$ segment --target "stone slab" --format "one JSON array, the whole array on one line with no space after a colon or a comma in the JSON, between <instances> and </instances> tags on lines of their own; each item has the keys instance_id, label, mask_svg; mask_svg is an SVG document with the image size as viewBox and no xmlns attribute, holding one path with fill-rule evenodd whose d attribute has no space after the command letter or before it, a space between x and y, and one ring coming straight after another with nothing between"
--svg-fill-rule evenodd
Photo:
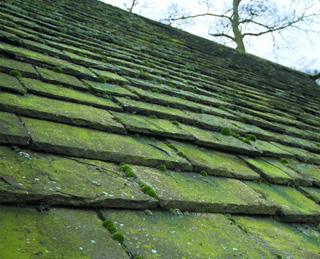
<instances>
[{"instance_id":1,"label":"stone slab","mask_svg":"<svg viewBox=\"0 0 320 259\"><path fill-rule=\"evenodd\" d=\"M236 179L222 178L210 176L206 177L202 176L198 173L188 173L169 171L162 171L147 167L135 166L131 166L136 175L145 183L153 188L159 197L160 207L165 210L169 210L173 208L178 208L183 211L210 212L248 214L266 214L271 215L276 213L276 206L269 204L247 185Z\"/></svg>"},{"instance_id":2,"label":"stone slab","mask_svg":"<svg viewBox=\"0 0 320 259\"><path fill-rule=\"evenodd\" d=\"M278 207L279 211L279 216L283 222L320 222L320 206L305 196L295 188L277 185L269 185L262 183L248 182L245 183L258 192L268 201Z\"/></svg>"},{"instance_id":3,"label":"stone slab","mask_svg":"<svg viewBox=\"0 0 320 259\"><path fill-rule=\"evenodd\" d=\"M43 258L47 259L56 258L93 258L97 259L104 258L129 258L124 249L120 246L118 241L112 239L111 233L102 226L102 222L99 218L96 212L92 210L59 208L52 208L49 213L44 212L40 213L36 208L25 207L25 208L0 205L0 258Z\"/></svg>"},{"instance_id":4,"label":"stone slab","mask_svg":"<svg viewBox=\"0 0 320 259\"><path fill-rule=\"evenodd\" d=\"M129 99L120 97L115 97L116 100L121 104L124 109L124 110L135 113L139 114L148 115L155 115L160 118L172 120L176 120L180 122L185 122L190 123L195 125L196 121L191 115L189 115L185 112L179 109L148 103L143 102Z\"/></svg>"},{"instance_id":5,"label":"stone slab","mask_svg":"<svg viewBox=\"0 0 320 259\"><path fill-rule=\"evenodd\" d=\"M111 112L113 116L122 122L128 131L141 133L166 137L176 138L178 139L191 140L195 138L186 131L185 131L180 127L174 124L170 121L161 119L153 118L131 114L115 112Z\"/></svg>"},{"instance_id":6,"label":"stone slab","mask_svg":"<svg viewBox=\"0 0 320 259\"><path fill-rule=\"evenodd\" d=\"M288 224L279 222L273 219L259 217L239 216L233 216L237 223L244 227L255 239L257 243L267 248L275 255L280 255L284 258L320 258L320 236L318 230L314 227L304 224Z\"/></svg>"},{"instance_id":7,"label":"stone slab","mask_svg":"<svg viewBox=\"0 0 320 259\"><path fill-rule=\"evenodd\" d=\"M1 42L0 49L4 52L13 55L15 55L16 59L31 62L38 64L43 64L47 65L51 67L57 66L67 73L69 73L76 76L80 76L89 79L96 78L96 76L86 68L82 66L70 63L68 61L48 56L38 52L33 51L7 44Z\"/></svg>"},{"instance_id":8,"label":"stone slab","mask_svg":"<svg viewBox=\"0 0 320 259\"><path fill-rule=\"evenodd\" d=\"M319 188L311 187L300 187L299 190L303 192L303 193L307 195L307 197L313 200L319 204L320 204L320 190Z\"/></svg>"},{"instance_id":9,"label":"stone slab","mask_svg":"<svg viewBox=\"0 0 320 259\"><path fill-rule=\"evenodd\" d=\"M99 76L103 76L105 78L107 82L114 83L128 83L129 81L125 78L117 74L106 71L96 69L92 68L90 70Z\"/></svg>"},{"instance_id":10,"label":"stone slab","mask_svg":"<svg viewBox=\"0 0 320 259\"><path fill-rule=\"evenodd\" d=\"M262 151L264 156L272 157L276 158L280 158L284 157L289 158L294 158L294 155L291 153L275 145L275 142L271 142L260 140L256 140L258 141L252 142L252 144L253 146Z\"/></svg>"},{"instance_id":11,"label":"stone slab","mask_svg":"<svg viewBox=\"0 0 320 259\"><path fill-rule=\"evenodd\" d=\"M12 70L16 70L20 72L22 75L22 76L34 78L38 78L39 77L37 72L31 64L26 63L11 59L1 58L0 59L0 71L7 73L8 73Z\"/></svg>"},{"instance_id":12,"label":"stone slab","mask_svg":"<svg viewBox=\"0 0 320 259\"><path fill-rule=\"evenodd\" d=\"M10 144L25 145L29 143L29 136L27 130L22 124L19 119L16 115L12 113L2 112L0 110L0 143Z\"/></svg>"},{"instance_id":13,"label":"stone slab","mask_svg":"<svg viewBox=\"0 0 320 259\"><path fill-rule=\"evenodd\" d=\"M63 85L69 87L70 87L84 91L85 91L89 90L87 88L80 80L73 76L69 75L63 73L57 73L52 70L40 67L36 67L36 68L40 75L43 80L48 82L51 83Z\"/></svg>"},{"instance_id":14,"label":"stone slab","mask_svg":"<svg viewBox=\"0 0 320 259\"><path fill-rule=\"evenodd\" d=\"M125 134L126 132L124 128L121 124L114 120L112 115L108 111L80 104L71 103L67 102L29 94L23 96L6 93L0 93L0 109L8 112L12 112L21 115L50 120L80 126L88 127L103 130L109 130L121 134Z\"/></svg>"},{"instance_id":15,"label":"stone slab","mask_svg":"<svg viewBox=\"0 0 320 259\"><path fill-rule=\"evenodd\" d=\"M124 173L120 172L117 165L100 161L69 157L58 156L50 154L36 152L28 150L13 151L7 147L0 147L0 155L1 159L0 168L1 175L0 188L0 199L2 203L8 203L12 204L23 203L27 204L44 202L48 204L93 207L98 207L121 208L134 209L157 208L157 200L145 194L140 190L140 186L131 178L125 177Z\"/></svg>"},{"instance_id":16,"label":"stone slab","mask_svg":"<svg viewBox=\"0 0 320 259\"><path fill-rule=\"evenodd\" d=\"M296 162L294 164L292 163L289 164L289 167L294 170L297 170L301 175L307 179L312 181L314 185L320 187L320 173L319 175L320 170L320 166L318 165L307 164Z\"/></svg>"},{"instance_id":17,"label":"stone slab","mask_svg":"<svg viewBox=\"0 0 320 259\"><path fill-rule=\"evenodd\" d=\"M63 100L89 105L95 107L111 110L122 111L122 108L118 105L110 100L106 98L98 97L90 93L77 91L69 88L63 87L58 85L50 84L37 80L25 78L20 79L25 85L30 93L32 93L57 99Z\"/></svg>"},{"instance_id":18,"label":"stone slab","mask_svg":"<svg viewBox=\"0 0 320 259\"><path fill-rule=\"evenodd\" d=\"M94 130L41 120L32 119L24 117L22 119L30 133L33 146L38 149L43 151L80 157L95 159L112 162L125 162L139 165L156 166L160 164L164 164L169 168L173 168L183 170L191 170L192 166L188 161L177 155L173 152L166 145L157 142L139 137L135 138L128 136L112 134L106 132Z\"/></svg>"},{"instance_id":19,"label":"stone slab","mask_svg":"<svg viewBox=\"0 0 320 259\"><path fill-rule=\"evenodd\" d=\"M288 174L283 170L282 169L275 166L271 163L274 160L269 160L266 158L263 159L259 158L251 158L243 156L240 157L251 167L251 168L260 173L261 176L271 183L282 184L298 184L300 179L301 182L303 179L298 174L291 170L288 170L289 173L291 172L291 174Z\"/></svg>"},{"instance_id":20,"label":"stone slab","mask_svg":"<svg viewBox=\"0 0 320 259\"><path fill-rule=\"evenodd\" d=\"M103 94L108 94L114 96L128 96L131 98L138 99L139 97L122 87L118 85L112 84L95 82L86 80L83 80L85 83L92 87L94 92L97 92Z\"/></svg>"},{"instance_id":21,"label":"stone slab","mask_svg":"<svg viewBox=\"0 0 320 259\"><path fill-rule=\"evenodd\" d=\"M212 175L226 177L236 178L241 179L256 180L260 179L260 175L256 172L249 168L242 160L235 156L230 154L224 153L210 149L197 147L191 144L187 144L171 140L168 141L179 151L182 151L187 157L190 162L192 163L194 171L198 171L199 172L203 170Z\"/></svg>"},{"instance_id":22,"label":"stone slab","mask_svg":"<svg viewBox=\"0 0 320 259\"><path fill-rule=\"evenodd\" d=\"M112 220L115 224L118 230L125 235L125 239L124 243L131 253L142 258L188 258L192 259L205 258L235 258L239 257L248 258L274 258L274 255L269 252L265 247L259 244L249 235L233 224L222 214L192 213L188 215L176 216L166 212L153 211L151 216L146 215L143 211L134 211L120 210L116 211L110 210L106 210L101 212L104 218Z\"/></svg>"},{"instance_id":23,"label":"stone slab","mask_svg":"<svg viewBox=\"0 0 320 259\"><path fill-rule=\"evenodd\" d=\"M11 91L21 94L25 94L26 92L27 91L23 88L18 79L8 74L0 73L0 88L4 90Z\"/></svg>"},{"instance_id":24,"label":"stone slab","mask_svg":"<svg viewBox=\"0 0 320 259\"><path fill-rule=\"evenodd\" d=\"M184 125L186 124L181 124L181 128L186 131L192 134L196 138L195 143L201 145L214 148L220 150L231 152L239 153L256 156L261 155L261 151L248 144L241 141L231 136L225 136L220 133L212 131L204 130L194 126Z\"/></svg>"}]
</instances>

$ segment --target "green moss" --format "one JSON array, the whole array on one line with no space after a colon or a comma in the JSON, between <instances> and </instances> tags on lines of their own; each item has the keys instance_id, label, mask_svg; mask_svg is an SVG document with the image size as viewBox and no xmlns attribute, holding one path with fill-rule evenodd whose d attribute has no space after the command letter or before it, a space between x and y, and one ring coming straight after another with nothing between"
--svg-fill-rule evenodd
<instances>
[{"instance_id":1,"label":"green moss","mask_svg":"<svg viewBox=\"0 0 320 259\"><path fill-rule=\"evenodd\" d=\"M138 92L135 90L130 91L134 94L138 95Z\"/></svg>"},{"instance_id":2,"label":"green moss","mask_svg":"<svg viewBox=\"0 0 320 259\"><path fill-rule=\"evenodd\" d=\"M120 82L120 86L124 87L125 86L128 84L125 82Z\"/></svg>"},{"instance_id":3,"label":"green moss","mask_svg":"<svg viewBox=\"0 0 320 259\"><path fill-rule=\"evenodd\" d=\"M102 76L99 76L98 79L99 82L102 83L106 83L106 78Z\"/></svg>"},{"instance_id":4,"label":"green moss","mask_svg":"<svg viewBox=\"0 0 320 259\"><path fill-rule=\"evenodd\" d=\"M242 226L238 224L237 227L238 225L238 229L239 228L244 232L247 234L248 234L248 231Z\"/></svg>"},{"instance_id":5,"label":"green moss","mask_svg":"<svg viewBox=\"0 0 320 259\"><path fill-rule=\"evenodd\" d=\"M129 177L137 178L136 174L134 172L131 168L131 167L128 166L124 164L123 165L123 161L119 166L120 170L126 173L126 176Z\"/></svg>"},{"instance_id":6,"label":"green moss","mask_svg":"<svg viewBox=\"0 0 320 259\"><path fill-rule=\"evenodd\" d=\"M137 138L141 137L140 136L137 132L134 136Z\"/></svg>"},{"instance_id":7,"label":"green moss","mask_svg":"<svg viewBox=\"0 0 320 259\"><path fill-rule=\"evenodd\" d=\"M228 214L228 215L225 216L229 219L229 220L235 224L236 224L236 220L232 217L230 217L232 216Z\"/></svg>"},{"instance_id":8,"label":"green moss","mask_svg":"<svg viewBox=\"0 0 320 259\"><path fill-rule=\"evenodd\" d=\"M164 171L166 170L166 166L163 164L159 164L158 167L159 170Z\"/></svg>"},{"instance_id":9,"label":"green moss","mask_svg":"<svg viewBox=\"0 0 320 259\"><path fill-rule=\"evenodd\" d=\"M154 88L149 91L156 93L160 93L159 90L158 90Z\"/></svg>"},{"instance_id":10,"label":"green moss","mask_svg":"<svg viewBox=\"0 0 320 259\"><path fill-rule=\"evenodd\" d=\"M208 175L206 171L203 170L199 173L203 176L207 176Z\"/></svg>"},{"instance_id":11,"label":"green moss","mask_svg":"<svg viewBox=\"0 0 320 259\"><path fill-rule=\"evenodd\" d=\"M220 105L218 108L225 111L227 109L225 107Z\"/></svg>"},{"instance_id":12,"label":"green moss","mask_svg":"<svg viewBox=\"0 0 320 259\"><path fill-rule=\"evenodd\" d=\"M111 233L116 233L117 231L117 229L114 224L112 220L106 220L103 222L103 226L107 228Z\"/></svg>"},{"instance_id":13,"label":"green moss","mask_svg":"<svg viewBox=\"0 0 320 259\"><path fill-rule=\"evenodd\" d=\"M169 213L176 216L181 216L184 214L179 210L181 209L176 208L175 209L171 209L170 208Z\"/></svg>"},{"instance_id":14,"label":"green moss","mask_svg":"<svg viewBox=\"0 0 320 259\"><path fill-rule=\"evenodd\" d=\"M179 126L180 125L178 121L172 121L172 125L173 124L177 126Z\"/></svg>"},{"instance_id":15,"label":"green moss","mask_svg":"<svg viewBox=\"0 0 320 259\"><path fill-rule=\"evenodd\" d=\"M307 197L313 201L317 203L317 202L316 198L311 194L308 194Z\"/></svg>"},{"instance_id":16,"label":"green moss","mask_svg":"<svg viewBox=\"0 0 320 259\"><path fill-rule=\"evenodd\" d=\"M282 259L283 257L283 256L279 254L275 254L277 258Z\"/></svg>"},{"instance_id":17,"label":"green moss","mask_svg":"<svg viewBox=\"0 0 320 259\"><path fill-rule=\"evenodd\" d=\"M282 158L281 157L280 162L284 164L289 164L289 163L288 159L284 158Z\"/></svg>"},{"instance_id":18,"label":"green moss","mask_svg":"<svg viewBox=\"0 0 320 259\"><path fill-rule=\"evenodd\" d=\"M138 259L143 259L139 256L136 256L133 258Z\"/></svg>"},{"instance_id":19,"label":"green moss","mask_svg":"<svg viewBox=\"0 0 320 259\"><path fill-rule=\"evenodd\" d=\"M186 159L188 158L187 155L186 155L181 151L180 150L177 154Z\"/></svg>"},{"instance_id":20,"label":"green moss","mask_svg":"<svg viewBox=\"0 0 320 259\"><path fill-rule=\"evenodd\" d=\"M156 119L157 119L157 116L153 115L150 115L149 118Z\"/></svg>"},{"instance_id":21,"label":"green moss","mask_svg":"<svg viewBox=\"0 0 320 259\"><path fill-rule=\"evenodd\" d=\"M244 139L243 142L247 144L251 145L251 143L248 139Z\"/></svg>"},{"instance_id":22,"label":"green moss","mask_svg":"<svg viewBox=\"0 0 320 259\"><path fill-rule=\"evenodd\" d=\"M152 141L156 141L156 139L152 137L151 139Z\"/></svg>"},{"instance_id":23,"label":"green moss","mask_svg":"<svg viewBox=\"0 0 320 259\"><path fill-rule=\"evenodd\" d=\"M317 228L317 229L320 233L320 224Z\"/></svg>"},{"instance_id":24,"label":"green moss","mask_svg":"<svg viewBox=\"0 0 320 259\"><path fill-rule=\"evenodd\" d=\"M151 211L146 209L144 212L146 215L151 216L152 216L152 212Z\"/></svg>"},{"instance_id":25,"label":"green moss","mask_svg":"<svg viewBox=\"0 0 320 259\"><path fill-rule=\"evenodd\" d=\"M11 70L9 73L10 75L17 78L21 78L21 76L22 76L20 72L16 70Z\"/></svg>"},{"instance_id":26,"label":"green moss","mask_svg":"<svg viewBox=\"0 0 320 259\"><path fill-rule=\"evenodd\" d=\"M60 67L56 66L52 68L53 71L60 74L62 73L62 69Z\"/></svg>"},{"instance_id":27,"label":"green moss","mask_svg":"<svg viewBox=\"0 0 320 259\"><path fill-rule=\"evenodd\" d=\"M120 242L123 242L125 238L124 235L118 232L116 232L112 235L112 239L116 240Z\"/></svg>"},{"instance_id":28,"label":"green moss","mask_svg":"<svg viewBox=\"0 0 320 259\"><path fill-rule=\"evenodd\" d=\"M256 136L251 134L246 134L245 136L248 140L255 141L257 140Z\"/></svg>"},{"instance_id":29,"label":"green moss","mask_svg":"<svg viewBox=\"0 0 320 259\"><path fill-rule=\"evenodd\" d=\"M144 185L141 189L144 193L152 197L159 199L158 195L156 193L151 186L147 185Z\"/></svg>"},{"instance_id":30,"label":"green moss","mask_svg":"<svg viewBox=\"0 0 320 259\"><path fill-rule=\"evenodd\" d=\"M229 127L223 127L221 131L221 134L228 136L231 136L233 133Z\"/></svg>"}]
</instances>

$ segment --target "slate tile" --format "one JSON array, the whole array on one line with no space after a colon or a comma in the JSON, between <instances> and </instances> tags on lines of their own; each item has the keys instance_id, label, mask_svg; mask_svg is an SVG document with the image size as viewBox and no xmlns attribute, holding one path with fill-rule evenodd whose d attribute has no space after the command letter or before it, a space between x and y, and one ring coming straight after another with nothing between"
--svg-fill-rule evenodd
<instances>
[{"instance_id":1,"label":"slate tile","mask_svg":"<svg viewBox=\"0 0 320 259\"><path fill-rule=\"evenodd\" d=\"M20 121L18 117L14 114L0 111L0 142L3 143L22 145L25 145L29 143L29 136L27 130Z\"/></svg>"},{"instance_id":2,"label":"slate tile","mask_svg":"<svg viewBox=\"0 0 320 259\"><path fill-rule=\"evenodd\" d=\"M146 215L143 211L113 210L106 210L101 212L105 219L109 219L113 221L119 231L125 235L125 239L124 243L131 253L142 258L231 258L235 257L256 258L274 258L274 255L267 250L267 248L257 243L252 237L245 233L236 226L231 223L226 217L221 214L197 213L190 213L188 215L177 216L164 212L153 211L151 216Z\"/></svg>"},{"instance_id":3,"label":"slate tile","mask_svg":"<svg viewBox=\"0 0 320 259\"><path fill-rule=\"evenodd\" d=\"M10 74L5 74L0 72L0 88L4 90L12 91L21 94L25 94L26 92L26 91L22 86L17 78L14 77L9 75Z\"/></svg>"},{"instance_id":4,"label":"slate tile","mask_svg":"<svg viewBox=\"0 0 320 259\"><path fill-rule=\"evenodd\" d=\"M39 77L37 72L31 64L26 63L18 61L17 61L13 59L0 58L0 71L7 73L8 73L12 70L15 70L19 71L22 75L23 76L33 78L37 78Z\"/></svg>"},{"instance_id":5,"label":"slate tile","mask_svg":"<svg viewBox=\"0 0 320 259\"><path fill-rule=\"evenodd\" d=\"M21 115L33 117L40 119L45 119L65 123L98 129L107 131L109 130L121 134L127 133L122 125L114 120L112 115L108 111L80 104L71 103L67 102L29 94L22 96L20 96L8 93L0 93L0 109L8 112L12 112Z\"/></svg>"},{"instance_id":6,"label":"slate tile","mask_svg":"<svg viewBox=\"0 0 320 259\"><path fill-rule=\"evenodd\" d=\"M307 164L298 162L293 162L295 163L290 163L289 166L292 169L297 171L304 177L312 181L314 185L320 187L320 173L319 175L320 170L320 166L318 165Z\"/></svg>"},{"instance_id":7,"label":"slate tile","mask_svg":"<svg viewBox=\"0 0 320 259\"><path fill-rule=\"evenodd\" d=\"M119 170L117 165L100 161L69 157L60 156L23 149L17 152L5 147L0 147L0 154L2 163L0 165L1 177L4 181L0 181L0 198L3 203L39 203L44 202L55 205L69 205L74 206L97 207L119 208L136 209L156 208L158 201L145 194L140 190L140 186L132 178L126 177Z\"/></svg>"},{"instance_id":8,"label":"slate tile","mask_svg":"<svg viewBox=\"0 0 320 259\"><path fill-rule=\"evenodd\" d=\"M252 188L268 201L278 207L281 219L284 222L320 222L320 206L305 196L295 188L277 185L268 185L263 183L259 183L251 182L247 181L246 184Z\"/></svg>"},{"instance_id":9,"label":"slate tile","mask_svg":"<svg viewBox=\"0 0 320 259\"><path fill-rule=\"evenodd\" d=\"M102 222L95 211L82 209L55 208L51 208L49 213L44 212L40 213L37 209L29 207L22 208L20 207L6 206L2 205L0 208L0 232L2 233L0 237L0 256L3 258L33 258L37 257L42 258L93 258L97 259L102 258L130 258L117 241L112 239L112 235L102 226Z\"/></svg>"},{"instance_id":10,"label":"slate tile","mask_svg":"<svg viewBox=\"0 0 320 259\"><path fill-rule=\"evenodd\" d=\"M78 91L60 86L58 85L50 84L37 80L30 79L26 78L20 78L27 88L29 93L31 93L52 98L79 103L109 110L121 111L123 109L119 105L106 98L98 97L92 94Z\"/></svg>"},{"instance_id":11,"label":"slate tile","mask_svg":"<svg viewBox=\"0 0 320 259\"><path fill-rule=\"evenodd\" d=\"M149 166L157 166L164 163L168 168L172 168L184 170L189 170L192 168L189 162L170 151L166 145L145 139L107 133L102 131L93 130L57 123L41 120L32 119L24 117L22 119L26 126L30 134L34 148L49 152L87 158L96 159L112 162L124 162Z\"/></svg>"}]
</instances>

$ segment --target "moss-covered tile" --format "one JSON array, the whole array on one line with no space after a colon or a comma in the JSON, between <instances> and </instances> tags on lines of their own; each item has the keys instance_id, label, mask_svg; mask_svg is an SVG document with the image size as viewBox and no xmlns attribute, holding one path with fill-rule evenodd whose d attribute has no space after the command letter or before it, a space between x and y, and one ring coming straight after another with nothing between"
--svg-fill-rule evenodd
<instances>
[{"instance_id":1,"label":"moss-covered tile","mask_svg":"<svg viewBox=\"0 0 320 259\"><path fill-rule=\"evenodd\" d=\"M210 174L218 176L229 177L241 179L245 179L256 180L260 178L259 174L254 171L247 166L242 160L237 157L233 155L212 150L213 149L208 149L197 147L193 145L170 140L171 144L180 151L181 151L187 156L188 160L192 163L194 170L199 172L203 170Z\"/></svg>"},{"instance_id":2,"label":"moss-covered tile","mask_svg":"<svg viewBox=\"0 0 320 259\"><path fill-rule=\"evenodd\" d=\"M109 94L113 96L128 96L132 98L136 99L140 98L138 96L134 94L122 87L118 85L114 84L102 83L85 80L83 81L93 88L93 91L96 92L103 94Z\"/></svg>"},{"instance_id":3,"label":"moss-covered tile","mask_svg":"<svg viewBox=\"0 0 320 259\"><path fill-rule=\"evenodd\" d=\"M308 198L319 204L320 204L320 190L319 188L311 187L300 187L299 190L303 192Z\"/></svg>"},{"instance_id":4,"label":"moss-covered tile","mask_svg":"<svg viewBox=\"0 0 320 259\"><path fill-rule=\"evenodd\" d=\"M15 114L4 112L0 112L0 142L3 143L8 143L12 144L25 145L29 143L29 136L27 130L22 124L19 119Z\"/></svg>"},{"instance_id":5,"label":"moss-covered tile","mask_svg":"<svg viewBox=\"0 0 320 259\"><path fill-rule=\"evenodd\" d=\"M235 179L222 178L210 176L205 177L198 173L182 173L171 171L162 171L148 167L134 166L130 166L136 174L143 182L152 187L160 198L160 207L168 211L173 208L177 208L190 211L205 212L237 213L242 214L267 214L271 215L275 213L275 206L269 204L257 193L240 181Z\"/></svg>"},{"instance_id":6,"label":"moss-covered tile","mask_svg":"<svg viewBox=\"0 0 320 259\"><path fill-rule=\"evenodd\" d=\"M256 243L268 248L271 253L279 256L274 258L320 258L320 236L319 231L309 225L301 224L287 224L271 219L259 217L239 216L234 216L235 221L245 228L252 236L256 241Z\"/></svg>"},{"instance_id":7,"label":"moss-covered tile","mask_svg":"<svg viewBox=\"0 0 320 259\"><path fill-rule=\"evenodd\" d=\"M28 90L28 92L57 99L79 103L89 105L95 107L111 110L121 111L122 109L121 107L109 99L108 98L98 97L94 95L87 92L82 92L71 89L57 85L45 83L41 81L27 78L23 78L20 80L24 83Z\"/></svg>"},{"instance_id":8,"label":"moss-covered tile","mask_svg":"<svg viewBox=\"0 0 320 259\"><path fill-rule=\"evenodd\" d=\"M231 136L225 136L220 133L201 129L197 127L181 124L181 128L186 131L191 133L196 139L195 143L202 145L229 152L236 152L244 154L252 155L257 156L261 154L261 152L250 145L239 140Z\"/></svg>"},{"instance_id":9,"label":"moss-covered tile","mask_svg":"<svg viewBox=\"0 0 320 259\"><path fill-rule=\"evenodd\" d=\"M148 103L143 102L120 97L115 97L115 98L122 106L125 110L139 114L150 115L155 115L160 118L172 120L176 120L179 122L184 122L184 121L192 124L196 122L194 118L183 111L179 109Z\"/></svg>"},{"instance_id":10,"label":"moss-covered tile","mask_svg":"<svg viewBox=\"0 0 320 259\"><path fill-rule=\"evenodd\" d=\"M264 156L272 157L277 158L285 157L288 158L294 158L294 154L291 153L275 145L275 142L271 142L260 140L256 140L258 141L252 142L252 144L253 146L261 150L262 151Z\"/></svg>"},{"instance_id":11,"label":"moss-covered tile","mask_svg":"<svg viewBox=\"0 0 320 259\"><path fill-rule=\"evenodd\" d=\"M35 41L24 39L23 42L24 47L31 50L38 51L38 52L50 54L52 56L56 57L60 57L64 59L68 56L61 51L52 47L49 47L48 45L40 43Z\"/></svg>"},{"instance_id":12,"label":"moss-covered tile","mask_svg":"<svg viewBox=\"0 0 320 259\"><path fill-rule=\"evenodd\" d=\"M0 181L0 198L3 203L35 203L45 202L49 204L54 204L92 207L96 206L118 208L155 208L157 205L157 200L145 194L140 190L140 186L131 178L127 178L119 170L117 165L100 161L69 157L58 156L50 154L36 152L28 150L20 150L14 151L6 147L0 147L0 156L1 160L0 167L2 181Z\"/></svg>"},{"instance_id":13,"label":"moss-covered tile","mask_svg":"<svg viewBox=\"0 0 320 259\"><path fill-rule=\"evenodd\" d=\"M1 205L0 208L0 257L5 258L96 258L129 258L117 241L112 239L112 234L102 226L102 222L95 211L63 208L52 208L48 213L44 212L40 213L37 209L28 207L14 207Z\"/></svg>"},{"instance_id":14,"label":"moss-covered tile","mask_svg":"<svg viewBox=\"0 0 320 259\"><path fill-rule=\"evenodd\" d=\"M29 62L42 63L51 66L57 66L59 67L68 73L71 73L72 75L79 76L86 78L95 78L96 76L86 68L82 66L70 63L68 61L48 56L45 55L41 53L33 51L7 44L1 42L0 47L2 51L15 56L17 59L31 61Z\"/></svg>"},{"instance_id":15,"label":"moss-covered tile","mask_svg":"<svg viewBox=\"0 0 320 259\"><path fill-rule=\"evenodd\" d=\"M179 125L174 125L171 121L143 116L136 115L124 113L115 112L111 112L117 120L124 124L125 128L129 131L148 134L181 139L194 139L192 135L180 128Z\"/></svg>"},{"instance_id":16,"label":"moss-covered tile","mask_svg":"<svg viewBox=\"0 0 320 259\"><path fill-rule=\"evenodd\" d=\"M128 83L129 81L125 78L117 74L106 71L104 71L100 70L92 68L90 70L95 73L99 76L103 76L106 80L106 82L115 83Z\"/></svg>"},{"instance_id":17,"label":"moss-covered tile","mask_svg":"<svg viewBox=\"0 0 320 259\"><path fill-rule=\"evenodd\" d=\"M320 221L320 206L305 196L295 188L277 185L273 185L269 186L268 184L252 182L245 182L269 202L277 206L279 210L280 216L282 221L287 222L307 222Z\"/></svg>"},{"instance_id":18,"label":"moss-covered tile","mask_svg":"<svg viewBox=\"0 0 320 259\"><path fill-rule=\"evenodd\" d=\"M79 80L75 77L70 75L64 74L62 70L62 73L58 73L48 69L40 67L36 67L36 68L40 75L43 80L48 82L66 86L78 89L84 91L88 90L86 86Z\"/></svg>"},{"instance_id":19,"label":"moss-covered tile","mask_svg":"<svg viewBox=\"0 0 320 259\"><path fill-rule=\"evenodd\" d=\"M108 111L80 104L71 103L67 102L29 94L23 96L6 93L0 93L0 109L9 112L41 119L41 118L59 122L88 127L103 130L109 130L113 132L124 134L126 131L122 125L114 120L112 115Z\"/></svg>"},{"instance_id":20,"label":"moss-covered tile","mask_svg":"<svg viewBox=\"0 0 320 259\"><path fill-rule=\"evenodd\" d=\"M38 74L37 72L31 64L26 63L18 61L12 59L0 58L0 71L7 73L8 73L12 70L16 70L20 72L22 75L23 76L34 78L38 78Z\"/></svg>"},{"instance_id":21,"label":"moss-covered tile","mask_svg":"<svg viewBox=\"0 0 320 259\"><path fill-rule=\"evenodd\" d=\"M291 170L287 170L288 174L284 171L282 167L276 167L277 163L273 165L274 160L266 158L262 159L258 158L251 158L242 156L243 159L247 162L249 166L255 170L260 173L261 176L267 180L272 183L283 184L299 184L299 183L304 180L298 174Z\"/></svg>"},{"instance_id":22,"label":"moss-covered tile","mask_svg":"<svg viewBox=\"0 0 320 259\"><path fill-rule=\"evenodd\" d=\"M14 77L9 75L9 74L0 73L0 87L1 89L16 92L21 94L25 94L26 92L26 91L22 86L17 78Z\"/></svg>"},{"instance_id":23,"label":"moss-covered tile","mask_svg":"<svg viewBox=\"0 0 320 259\"><path fill-rule=\"evenodd\" d=\"M168 147L159 147L156 142L149 141L143 138L133 138L129 136L110 134L106 132L77 127L68 125L41 120L32 119L24 117L22 119L30 133L34 147L44 151L80 157L96 159L113 162L123 162L149 166L157 166L162 163L166 165L168 168L172 168L184 170L190 170L191 167L189 162L173 153L169 153Z\"/></svg>"},{"instance_id":24,"label":"moss-covered tile","mask_svg":"<svg viewBox=\"0 0 320 259\"><path fill-rule=\"evenodd\" d=\"M294 170L296 170L302 175L306 178L312 181L314 185L315 185L320 187L320 173L319 175L320 170L320 166L318 165L307 164L296 162L292 163L291 162L288 166Z\"/></svg>"},{"instance_id":25,"label":"moss-covered tile","mask_svg":"<svg viewBox=\"0 0 320 259\"><path fill-rule=\"evenodd\" d=\"M110 210L106 210L101 212L104 218L112 220L119 231L125 235L125 239L124 243L131 253L142 258L232 258L236 257L251 258L274 258L274 256L264 247L256 243L254 239L229 221L224 215L220 214L192 213L185 215L178 216L165 212L152 211L152 215L148 216L142 211L132 211L120 210L114 211Z\"/></svg>"}]
</instances>

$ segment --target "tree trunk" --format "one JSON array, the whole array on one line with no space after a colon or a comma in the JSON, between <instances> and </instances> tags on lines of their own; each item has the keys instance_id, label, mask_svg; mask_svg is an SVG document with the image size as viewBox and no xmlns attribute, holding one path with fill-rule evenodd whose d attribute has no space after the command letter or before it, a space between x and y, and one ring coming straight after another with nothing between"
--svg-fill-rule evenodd
<instances>
[{"instance_id":1,"label":"tree trunk","mask_svg":"<svg viewBox=\"0 0 320 259\"><path fill-rule=\"evenodd\" d=\"M241 1L242 0L233 0L233 12L232 23L232 27L234 35L234 39L237 45L237 49L242 52L245 52L245 47L243 41L243 36L241 33L239 26L239 17L238 8Z\"/></svg>"}]
</instances>

